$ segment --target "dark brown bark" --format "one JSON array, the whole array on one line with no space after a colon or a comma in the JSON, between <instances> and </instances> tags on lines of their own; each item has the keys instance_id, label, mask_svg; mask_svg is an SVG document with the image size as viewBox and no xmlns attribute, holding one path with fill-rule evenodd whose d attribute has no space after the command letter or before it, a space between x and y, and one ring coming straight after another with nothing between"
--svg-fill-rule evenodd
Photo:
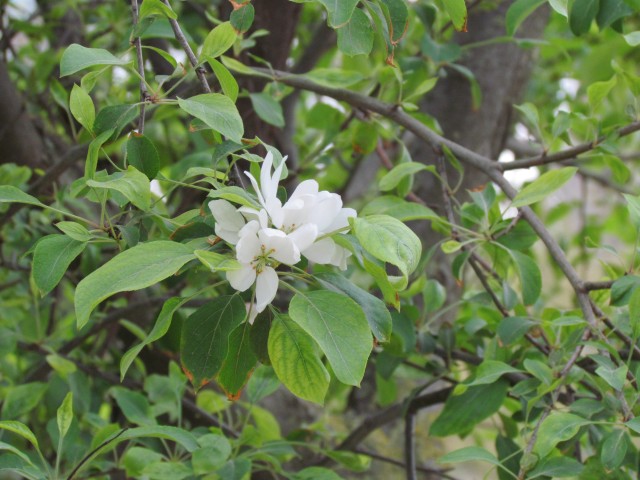
<instances>
[{"instance_id":1,"label":"dark brown bark","mask_svg":"<svg viewBox=\"0 0 640 480\"><path fill-rule=\"evenodd\" d=\"M0 101L0 163L14 163L28 166L33 168L46 166L46 156L41 136L34 126L22 96L11 80L7 67L4 62L0 61L0 92L2 92L2 101Z\"/></svg>"}]
</instances>

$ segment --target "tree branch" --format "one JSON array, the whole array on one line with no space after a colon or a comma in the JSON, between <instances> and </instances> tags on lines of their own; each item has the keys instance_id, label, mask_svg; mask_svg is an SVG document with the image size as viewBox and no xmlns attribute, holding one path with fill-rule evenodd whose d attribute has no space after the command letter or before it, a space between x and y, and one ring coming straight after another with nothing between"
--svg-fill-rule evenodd
<instances>
[{"instance_id":1,"label":"tree branch","mask_svg":"<svg viewBox=\"0 0 640 480\"><path fill-rule=\"evenodd\" d=\"M142 53L142 46L140 36L135 36L133 39L133 43L135 47L136 51L137 69L140 76L140 100L141 98L140 112L138 126L138 133L140 134L144 133L145 112L146 102L149 98L149 94L146 86L145 79L144 61ZM132 18L134 32L139 20L138 0L131 0Z\"/></svg>"}]
</instances>

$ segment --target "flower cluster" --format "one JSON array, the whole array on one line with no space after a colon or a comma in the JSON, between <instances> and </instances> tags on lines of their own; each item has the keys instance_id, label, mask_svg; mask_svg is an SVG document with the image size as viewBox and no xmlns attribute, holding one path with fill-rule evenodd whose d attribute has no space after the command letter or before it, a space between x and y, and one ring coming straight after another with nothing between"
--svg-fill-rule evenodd
<instances>
[{"instance_id":1,"label":"flower cluster","mask_svg":"<svg viewBox=\"0 0 640 480\"><path fill-rule=\"evenodd\" d=\"M345 270L347 259L351 254L348 250L338 245L331 237L333 233L346 231L349 226L349 217L356 217L355 209L343 208L340 195L320 190L316 180L308 180L301 182L284 205L277 197L278 184L286 159L272 173L273 157L270 152L265 157L261 170L259 183L249 172L245 172L255 189L261 208L257 209L244 206L237 208L227 200L214 200L208 203L216 222L215 229L216 235L235 247L237 259L242 267L227 272L227 278L233 288L239 291L245 291L255 283L255 313L262 312L275 297L278 287L278 277L275 269L281 264L292 266L298 263L303 255L310 261L320 264L331 264Z\"/></svg>"}]
</instances>

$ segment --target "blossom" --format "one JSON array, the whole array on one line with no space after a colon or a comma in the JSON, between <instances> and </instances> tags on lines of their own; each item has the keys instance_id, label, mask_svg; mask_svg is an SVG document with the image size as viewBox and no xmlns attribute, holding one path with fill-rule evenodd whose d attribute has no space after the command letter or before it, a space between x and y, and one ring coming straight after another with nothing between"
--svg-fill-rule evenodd
<instances>
[{"instance_id":1,"label":"blossom","mask_svg":"<svg viewBox=\"0 0 640 480\"><path fill-rule=\"evenodd\" d=\"M256 307L256 312L262 312L275 297L278 287L278 277L275 269L279 264L294 265L300 261L300 252L291 238L281 231L276 229L262 227L258 221L252 220L245 225L239 232L239 240L236 246L236 257L241 265L240 269L227 271L227 279L233 288L239 291L245 291L255 283Z\"/></svg>"}]
</instances>

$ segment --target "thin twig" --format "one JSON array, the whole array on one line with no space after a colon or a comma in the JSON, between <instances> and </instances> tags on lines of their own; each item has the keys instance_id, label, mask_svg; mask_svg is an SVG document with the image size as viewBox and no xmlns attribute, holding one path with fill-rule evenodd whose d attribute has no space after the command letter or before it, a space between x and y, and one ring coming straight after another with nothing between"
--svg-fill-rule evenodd
<instances>
[{"instance_id":1,"label":"thin twig","mask_svg":"<svg viewBox=\"0 0 640 480\"><path fill-rule=\"evenodd\" d=\"M140 101L141 99L140 112L138 126L138 133L143 135L144 131L145 113L146 102L149 98L149 93L146 86L145 77L144 61L142 53L142 45L140 36L134 36L133 41L136 51L137 69L140 76ZM131 0L132 15L134 32L139 20L138 0Z\"/></svg>"},{"instance_id":2,"label":"thin twig","mask_svg":"<svg viewBox=\"0 0 640 480\"><path fill-rule=\"evenodd\" d=\"M407 411L405 418L404 446L405 464L406 480L417 480L417 474L415 448L415 417L414 413Z\"/></svg>"},{"instance_id":3,"label":"thin twig","mask_svg":"<svg viewBox=\"0 0 640 480\"><path fill-rule=\"evenodd\" d=\"M609 280L605 281L592 281L583 283L583 287L586 291L607 290L611 288L615 280Z\"/></svg>"}]
</instances>

